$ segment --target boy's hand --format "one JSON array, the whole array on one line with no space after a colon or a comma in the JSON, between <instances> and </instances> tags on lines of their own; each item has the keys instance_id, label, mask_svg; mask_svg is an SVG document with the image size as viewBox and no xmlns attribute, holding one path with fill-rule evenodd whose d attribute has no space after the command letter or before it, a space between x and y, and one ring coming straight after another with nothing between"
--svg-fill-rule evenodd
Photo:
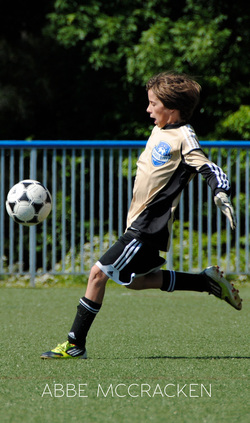
<instances>
[{"instance_id":1,"label":"boy's hand","mask_svg":"<svg viewBox=\"0 0 250 423\"><path fill-rule=\"evenodd\" d=\"M221 208L220 209L225 215L228 218L232 229L235 229L236 227L236 218L234 210L230 200L226 193L222 192L218 192L214 198L214 201L217 207Z\"/></svg>"}]
</instances>

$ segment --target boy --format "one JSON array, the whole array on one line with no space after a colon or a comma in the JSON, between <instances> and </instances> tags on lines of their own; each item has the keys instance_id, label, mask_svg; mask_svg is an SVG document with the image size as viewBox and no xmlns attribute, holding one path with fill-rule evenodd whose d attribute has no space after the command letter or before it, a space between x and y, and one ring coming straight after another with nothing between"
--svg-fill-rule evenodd
<instances>
[{"instance_id":1,"label":"boy","mask_svg":"<svg viewBox=\"0 0 250 423\"><path fill-rule=\"evenodd\" d=\"M204 291L226 301L239 311L242 306L238 293L230 283L225 280L218 267L209 267L199 274L193 274L164 270L159 270L166 261L159 255L159 251L168 251L172 224L174 219L174 212L178 204L182 190L197 173L201 173L212 190L215 203L228 218L232 229L236 226L234 211L228 196L230 192L230 185L226 175L218 166L207 159L202 150L192 127L187 123L199 101L200 87L198 83L186 75L174 73L161 73L152 77L146 85L149 103L147 111L154 120L155 126L145 148L138 161L132 201L127 218L127 229L119 239L100 259L91 269L85 296L81 298L77 309L77 313L66 342L49 351L42 354L40 358L87 358L86 347L86 337L89 329L102 304L106 284L109 278L131 289L158 289L168 292L183 290Z\"/></svg>"}]
</instances>

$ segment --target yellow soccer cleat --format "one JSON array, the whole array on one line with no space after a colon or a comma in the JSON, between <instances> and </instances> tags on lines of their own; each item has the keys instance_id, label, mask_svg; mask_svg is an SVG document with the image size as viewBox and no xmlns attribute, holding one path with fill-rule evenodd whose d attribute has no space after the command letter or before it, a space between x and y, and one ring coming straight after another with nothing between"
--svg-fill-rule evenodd
<instances>
[{"instance_id":1,"label":"yellow soccer cleat","mask_svg":"<svg viewBox=\"0 0 250 423\"><path fill-rule=\"evenodd\" d=\"M87 358L87 354L86 349L81 349L75 345L70 343L67 341L59 345L50 351L43 353L40 357L40 358L45 359L51 359L74 358L85 359Z\"/></svg>"}]
</instances>

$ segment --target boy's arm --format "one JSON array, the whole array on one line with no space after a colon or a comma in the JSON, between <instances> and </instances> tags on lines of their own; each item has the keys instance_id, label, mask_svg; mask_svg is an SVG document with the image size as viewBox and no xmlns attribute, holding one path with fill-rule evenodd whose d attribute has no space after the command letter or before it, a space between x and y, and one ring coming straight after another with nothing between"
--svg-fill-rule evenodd
<instances>
[{"instance_id":1,"label":"boy's arm","mask_svg":"<svg viewBox=\"0 0 250 423\"><path fill-rule=\"evenodd\" d=\"M190 166L195 169L197 173L201 173L206 180L207 184L211 187L214 197L214 201L217 207L219 207L229 220L232 229L235 229L236 225L236 219L233 207L231 203L229 198L230 192L230 184L226 174L225 174L221 168L207 158L201 149L192 150L189 154L183 156L183 160L186 165Z\"/></svg>"}]
</instances>

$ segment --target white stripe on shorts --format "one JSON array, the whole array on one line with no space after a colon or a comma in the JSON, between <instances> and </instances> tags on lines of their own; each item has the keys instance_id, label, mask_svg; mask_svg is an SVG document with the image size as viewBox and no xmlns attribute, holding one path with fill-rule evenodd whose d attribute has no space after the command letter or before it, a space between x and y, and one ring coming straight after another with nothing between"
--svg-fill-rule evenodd
<instances>
[{"instance_id":1,"label":"white stripe on shorts","mask_svg":"<svg viewBox=\"0 0 250 423\"><path fill-rule=\"evenodd\" d=\"M115 268L120 271L131 261L141 247L142 243L141 243L135 239L133 239L124 249L124 250L120 256L113 264L114 268Z\"/></svg>"}]
</instances>

